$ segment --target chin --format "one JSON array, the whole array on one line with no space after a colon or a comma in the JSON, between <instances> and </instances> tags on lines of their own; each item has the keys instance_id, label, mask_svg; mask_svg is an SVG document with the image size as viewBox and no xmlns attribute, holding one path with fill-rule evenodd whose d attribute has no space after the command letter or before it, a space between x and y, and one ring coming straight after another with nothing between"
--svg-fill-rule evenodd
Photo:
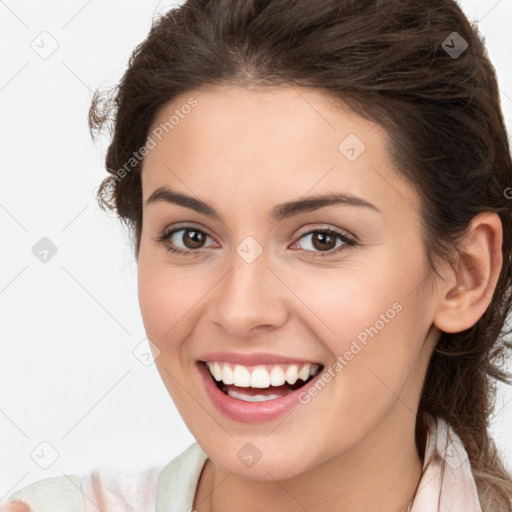
<instances>
[{"instance_id":1,"label":"chin","mask_svg":"<svg viewBox=\"0 0 512 512\"><path fill-rule=\"evenodd\" d=\"M207 442L203 449L216 467L239 478L260 481L287 480L313 469L316 465L314 461L307 458L309 453L303 453L291 447L284 446L277 436L274 444L268 439L259 442L257 437L253 437L254 441L244 440L234 437L229 440L224 446L214 442L210 450Z\"/></svg>"}]
</instances>

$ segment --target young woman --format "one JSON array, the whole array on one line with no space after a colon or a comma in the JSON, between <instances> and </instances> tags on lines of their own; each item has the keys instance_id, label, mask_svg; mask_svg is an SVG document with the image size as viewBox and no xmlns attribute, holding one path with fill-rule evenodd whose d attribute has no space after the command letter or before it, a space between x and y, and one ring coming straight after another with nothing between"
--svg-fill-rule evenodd
<instances>
[{"instance_id":1,"label":"young woman","mask_svg":"<svg viewBox=\"0 0 512 512\"><path fill-rule=\"evenodd\" d=\"M512 480L488 432L496 381L511 382L502 366L512 345L505 340L506 317L511 308L512 268L512 165L495 74L480 37L453 0L370 0L190 0L158 19L144 42L135 49L123 79L108 98L96 94L89 114L92 132L112 120L112 139L105 162L109 175L98 192L102 206L114 209L130 229L139 271L139 300L144 324L161 377L196 442L167 466L134 474L65 476L37 482L13 494L1 510L106 510L230 512L234 510L431 512L512 511Z\"/></svg>"}]
</instances>

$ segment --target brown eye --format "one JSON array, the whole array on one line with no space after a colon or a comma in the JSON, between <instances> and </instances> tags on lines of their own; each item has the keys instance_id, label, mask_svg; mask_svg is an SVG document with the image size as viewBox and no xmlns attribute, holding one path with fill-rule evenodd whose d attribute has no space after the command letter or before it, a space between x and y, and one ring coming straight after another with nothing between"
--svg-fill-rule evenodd
<instances>
[{"instance_id":1,"label":"brown eye","mask_svg":"<svg viewBox=\"0 0 512 512\"><path fill-rule=\"evenodd\" d=\"M206 238L211 238L208 234L202 231L193 226L189 227L183 227L165 232L162 236L158 237L155 241L162 243L169 252L185 256L199 255L205 247Z\"/></svg>"},{"instance_id":2,"label":"brown eye","mask_svg":"<svg viewBox=\"0 0 512 512\"><path fill-rule=\"evenodd\" d=\"M336 245L336 237L328 233L320 232L312 232L312 245L317 249L321 251L333 249Z\"/></svg>"},{"instance_id":3,"label":"brown eye","mask_svg":"<svg viewBox=\"0 0 512 512\"><path fill-rule=\"evenodd\" d=\"M303 252L307 254L308 257L328 257L348 249L357 245L356 241L344 234L332 229L318 229L304 233L296 244L298 246L301 240L307 240L309 237L309 242L302 246ZM340 244L336 244L339 240Z\"/></svg>"},{"instance_id":4,"label":"brown eye","mask_svg":"<svg viewBox=\"0 0 512 512\"><path fill-rule=\"evenodd\" d=\"M196 249L201 248L204 244L206 238L206 234L198 230L183 229L179 231L184 231L185 234L180 237L186 247L190 249Z\"/></svg>"}]
</instances>

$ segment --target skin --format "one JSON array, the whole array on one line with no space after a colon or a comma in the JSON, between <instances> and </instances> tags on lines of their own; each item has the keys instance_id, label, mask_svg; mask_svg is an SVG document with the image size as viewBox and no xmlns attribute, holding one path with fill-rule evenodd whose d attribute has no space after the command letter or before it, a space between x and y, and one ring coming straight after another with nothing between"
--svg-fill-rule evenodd
<instances>
[{"instance_id":1,"label":"skin","mask_svg":"<svg viewBox=\"0 0 512 512\"><path fill-rule=\"evenodd\" d=\"M484 313L492 297L501 267L502 228L498 215L486 212L474 217L455 267L439 261L440 280L428 265L420 235L420 196L395 170L388 155L386 131L357 116L319 91L288 87L253 89L224 86L180 95L160 110L152 128L167 120L192 96L199 102L148 154L143 164L142 183L144 203L155 189L164 185L206 201L222 213L223 222L174 204L157 202L144 206L138 269L139 301L147 336L154 344L157 369L187 426L208 456L195 493L194 508L199 512L260 511L405 511L421 475L422 462L413 439L416 413L427 366L441 330L456 333L473 325ZM196 369L196 360L207 351L269 352L323 362L325 372L367 326L374 325L397 301L402 307L310 402L296 407L287 417L261 424L242 424L223 417L210 403ZM352 193L375 205L380 211L345 205L330 206L273 223L266 214L277 203L332 191ZM179 222L186 222L207 233L202 254L189 258L169 253L163 243L154 240ZM359 244L326 257L307 258L322 253L308 232L329 227L357 239ZM348 134L356 134L367 148L354 162L348 160L337 148ZM251 264L241 258L235 250L246 236L254 237L264 252ZM255 444L263 456L253 467L246 467L235 454L248 442ZM0 504L1 512L30 511L26 505L18 502ZM179 248L199 251L185 242L182 230L171 239ZM335 237L337 249L344 243Z\"/></svg>"},{"instance_id":2,"label":"skin","mask_svg":"<svg viewBox=\"0 0 512 512\"><path fill-rule=\"evenodd\" d=\"M145 205L138 263L139 302L147 336L159 349L156 366L187 427L208 456L193 500L196 511L374 511L404 512L420 479L422 463L414 441L416 414L428 363L441 330L456 333L474 324L489 304L501 267L501 223L495 214L485 213L475 217L456 269L441 261L438 267L443 279L436 278L428 264L420 233L420 198L412 186L398 175L389 156L385 130L355 115L320 91L288 87L249 89L230 85L182 94L160 110L152 128L164 122L192 96L199 102L145 157L142 174L143 202L157 188L165 185L208 202L222 214L222 222L181 206L160 201ZM260 424L239 423L222 416L209 400L195 364L208 351L268 352L323 362L324 371L349 349L352 341L397 302L403 307L308 404L297 405L288 416ZM354 194L375 205L380 211L337 204L275 222L267 214L277 203L334 191ZM191 257L172 254L156 238L183 222L207 233L202 248L196 250L184 236L191 231L179 231L171 238L178 248L198 253ZM358 245L335 252L344 243L336 238L329 257L314 245L311 231L329 227L358 240ZM350 134L355 134L367 147L355 161L349 161L337 147ZM249 264L235 250L248 235L255 239L264 252ZM255 444L263 456L253 467L246 467L236 454L248 442Z\"/></svg>"},{"instance_id":3,"label":"skin","mask_svg":"<svg viewBox=\"0 0 512 512\"><path fill-rule=\"evenodd\" d=\"M30 512L30 507L25 504L21 502L11 502L9 503L1 504L0 507L0 511L3 512Z\"/></svg>"}]
</instances>

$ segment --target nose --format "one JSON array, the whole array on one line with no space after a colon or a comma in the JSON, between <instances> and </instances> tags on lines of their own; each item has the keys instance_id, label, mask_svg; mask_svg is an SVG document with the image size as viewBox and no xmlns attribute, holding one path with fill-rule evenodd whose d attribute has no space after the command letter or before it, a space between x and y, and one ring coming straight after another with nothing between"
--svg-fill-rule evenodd
<instances>
[{"instance_id":1,"label":"nose","mask_svg":"<svg viewBox=\"0 0 512 512\"><path fill-rule=\"evenodd\" d=\"M259 335L263 332L275 330L284 325L288 317L289 313L285 296L286 288L269 267L267 258L262 254L254 261L248 262L234 252L231 267L215 288L210 300L210 319L218 327L224 330L224 334L239 339Z\"/></svg>"}]
</instances>

